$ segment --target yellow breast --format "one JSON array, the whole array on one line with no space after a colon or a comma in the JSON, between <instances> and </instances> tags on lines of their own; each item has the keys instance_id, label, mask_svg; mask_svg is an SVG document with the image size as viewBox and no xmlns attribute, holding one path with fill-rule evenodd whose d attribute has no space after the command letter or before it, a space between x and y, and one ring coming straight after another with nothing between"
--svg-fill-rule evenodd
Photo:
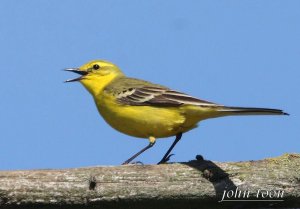
<instances>
[{"instance_id":1,"label":"yellow breast","mask_svg":"<svg viewBox=\"0 0 300 209\"><path fill-rule=\"evenodd\" d=\"M102 94L101 96L95 99L98 109L100 113L107 123L117 130L126 134L137 137L146 138L150 136L159 138L172 136L177 134L177 133L185 131L186 127L184 125L186 118L178 108L174 107L168 107L170 108L163 107L141 106L120 105L115 99L112 95Z\"/></svg>"}]
</instances>

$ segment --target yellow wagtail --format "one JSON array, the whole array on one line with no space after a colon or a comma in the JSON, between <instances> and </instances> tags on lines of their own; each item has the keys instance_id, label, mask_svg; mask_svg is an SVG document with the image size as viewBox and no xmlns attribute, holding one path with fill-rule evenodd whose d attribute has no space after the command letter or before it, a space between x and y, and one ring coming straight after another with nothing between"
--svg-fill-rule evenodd
<instances>
[{"instance_id":1,"label":"yellow wagtail","mask_svg":"<svg viewBox=\"0 0 300 209\"><path fill-rule=\"evenodd\" d=\"M67 80L66 82L80 81L86 89L90 92L94 99L99 112L108 124L117 130L131 136L149 139L149 144L144 148L124 162L123 164L127 164L139 155L154 145L157 138L176 136L175 140L162 159L158 164L167 162L170 156L169 154L180 139L183 133L197 127L198 122L205 119L224 116L239 115L289 115L278 109L256 108L234 107L221 105L196 98L180 92L172 90L166 87L137 79L126 77L117 66L110 62L101 60L96 60L87 63L78 68L69 68L65 71L69 71L82 75L78 78Z\"/></svg>"}]
</instances>

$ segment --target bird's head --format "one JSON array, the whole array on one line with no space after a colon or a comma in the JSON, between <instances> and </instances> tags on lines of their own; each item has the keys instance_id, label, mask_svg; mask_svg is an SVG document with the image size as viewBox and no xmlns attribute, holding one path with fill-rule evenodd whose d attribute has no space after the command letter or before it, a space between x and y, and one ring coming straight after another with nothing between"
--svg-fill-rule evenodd
<instances>
[{"instance_id":1,"label":"bird's head","mask_svg":"<svg viewBox=\"0 0 300 209\"><path fill-rule=\"evenodd\" d=\"M118 77L123 76L123 74L119 68L117 66L110 62L102 60L94 60L85 64L78 68L68 68L64 70L69 71L82 75L80 77L73 79L66 80L65 82L71 82L78 81L83 84L86 89L93 95L95 95L100 91L108 84L113 80Z\"/></svg>"}]
</instances>

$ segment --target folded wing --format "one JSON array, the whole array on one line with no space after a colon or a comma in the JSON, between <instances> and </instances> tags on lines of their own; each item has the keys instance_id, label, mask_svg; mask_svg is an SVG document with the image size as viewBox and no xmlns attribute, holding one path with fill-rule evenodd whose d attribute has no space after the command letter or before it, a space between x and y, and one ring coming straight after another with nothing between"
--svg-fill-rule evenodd
<instances>
[{"instance_id":1,"label":"folded wing","mask_svg":"<svg viewBox=\"0 0 300 209\"><path fill-rule=\"evenodd\" d=\"M207 101L198 99L183 93L168 89L163 87L144 86L142 87L134 88L130 88L118 94L117 99L120 103L129 105L142 106L148 105L155 106L164 106L164 107L168 106L172 107L173 106L187 105L208 106L222 106Z\"/></svg>"}]
</instances>

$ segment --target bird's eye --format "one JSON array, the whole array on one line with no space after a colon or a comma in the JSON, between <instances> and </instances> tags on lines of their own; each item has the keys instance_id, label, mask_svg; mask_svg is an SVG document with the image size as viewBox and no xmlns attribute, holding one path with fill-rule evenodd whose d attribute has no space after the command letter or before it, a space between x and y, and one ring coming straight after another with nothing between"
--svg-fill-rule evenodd
<instances>
[{"instance_id":1,"label":"bird's eye","mask_svg":"<svg viewBox=\"0 0 300 209\"><path fill-rule=\"evenodd\" d=\"M93 64L93 69L96 70L97 70L101 67L97 64L95 64L94 66Z\"/></svg>"}]
</instances>

